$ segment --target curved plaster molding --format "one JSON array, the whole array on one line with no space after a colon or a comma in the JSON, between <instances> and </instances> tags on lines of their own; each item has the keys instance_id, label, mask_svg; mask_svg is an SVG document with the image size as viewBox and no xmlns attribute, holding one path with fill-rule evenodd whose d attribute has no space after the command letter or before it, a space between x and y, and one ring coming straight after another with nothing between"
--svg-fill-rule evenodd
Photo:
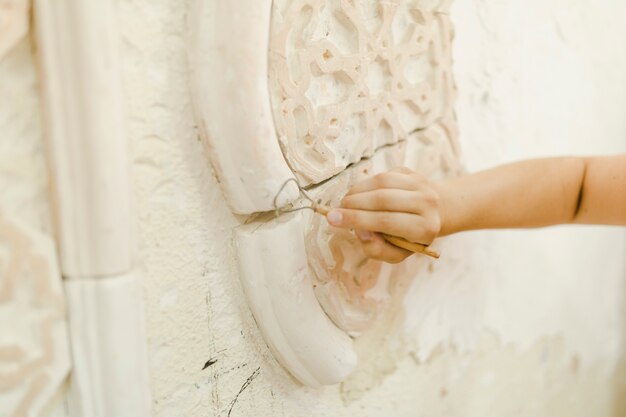
<instances>
[{"instance_id":1,"label":"curved plaster molding","mask_svg":"<svg viewBox=\"0 0 626 417\"><path fill-rule=\"evenodd\" d=\"M99 279L74 279L65 281L65 290L70 310L69 320L73 362L71 408L73 416L114 417L149 417L151 405L148 389L149 385L147 355L145 347L146 337L144 325L143 298L141 282L136 275L130 273Z\"/></svg>"},{"instance_id":2,"label":"curved plaster molding","mask_svg":"<svg viewBox=\"0 0 626 417\"><path fill-rule=\"evenodd\" d=\"M249 305L266 342L280 363L304 384L314 387L339 383L346 379L356 366L357 358L350 338L333 324L321 308L314 294L304 242L304 225L301 213L295 213L263 224L253 223L238 228L236 232L240 274Z\"/></svg>"},{"instance_id":3,"label":"curved plaster molding","mask_svg":"<svg viewBox=\"0 0 626 417\"><path fill-rule=\"evenodd\" d=\"M273 200L285 182L294 177L283 156L278 143L271 112L269 95L267 54L269 41L271 0L245 0L235 1L213 0L196 0L191 16L191 29L190 68L192 80L192 91L197 119L202 138L207 146L216 173L232 210L237 213L244 214L275 209ZM298 198L298 188L291 182L280 196L279 207Z\"/></svg>"},{"instance_id":4,"label":"curved plaster molding","mask_svg":"<svg viewBox=\"0 0 626 417\"><path fill-rule=\"evenodd\" d=\"M0 60L28 33L29 19L29 0L0 0Z\"/></svg>"},{"instance_id":5,"label":"curved plaster molding","mask_svg":"<svg viewBox=\"0 0 626 417\"><path fill-rule=\"evenodd\" d=\"M138 277L132 273L133 247L133 222L130 198L129 160L118 56L118 36L115 13L115 0L92 1L76 0L35 0L34 5L36 27L38 38L45 129L52 182L52 194L56 218L61 266L66 284L73 366L70 401L72 415L96 417L150 417L150 398L146 358L147 352L143 316L143 300Z\"/></svg>"}]
</instances>

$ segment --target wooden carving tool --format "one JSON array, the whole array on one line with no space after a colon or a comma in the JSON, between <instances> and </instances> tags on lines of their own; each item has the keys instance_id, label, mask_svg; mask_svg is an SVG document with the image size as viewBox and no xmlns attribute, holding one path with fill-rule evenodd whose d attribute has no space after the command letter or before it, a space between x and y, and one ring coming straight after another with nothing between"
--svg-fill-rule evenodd
<instances>
[{"instance_id":1,"label":"wooden carving tool","mask_svg":"<svg viewBox=\"0 0 626 417\"><path fill-rule=\"evenodd\" d=\"M411 242L403 238L382 233L380 234L385 240L393 245L411 251L411 252L424 254L433 258L437 259L441 256L438 252L432 249L427 245ZM315 212L320 214L326 216L331 209L330 207L323 205L319 204L315 204L311 207Z\"/></svg>"}]
</instances>

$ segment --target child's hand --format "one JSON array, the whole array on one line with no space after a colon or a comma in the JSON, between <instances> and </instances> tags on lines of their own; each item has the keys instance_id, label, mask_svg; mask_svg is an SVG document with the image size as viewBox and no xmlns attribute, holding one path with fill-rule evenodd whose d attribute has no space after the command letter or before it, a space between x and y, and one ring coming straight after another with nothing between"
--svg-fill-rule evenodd
<instances>
[{"instance_id":1,"label":"child's hand","mask_svg":"<svg viewBox=\"0 0 626 417\"><path fill-rule=\"evenodd\" d=\"M327 216L329 223L338 227L354 229L362 243L365 253L371 258L382 260L391 263L399 263L413 253L392 245L375 232L401 237L413 242L428 245L438 236L441 226L439 203L439 195L431 183L424 177L406 168L398 168L386 173L379 174L355 185L342 200L341 207L330 211Z\"/></svg>"}]
</instances>

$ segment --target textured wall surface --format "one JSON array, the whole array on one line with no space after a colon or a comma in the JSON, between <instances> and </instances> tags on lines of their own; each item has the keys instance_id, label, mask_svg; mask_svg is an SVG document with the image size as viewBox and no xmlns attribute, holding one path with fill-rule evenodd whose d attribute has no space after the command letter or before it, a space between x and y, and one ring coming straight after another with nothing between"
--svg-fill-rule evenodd
<instances>
[{"instance_id":1,"label":"textured wall surface","mask_svg":"<svg viewBox=\"0 0 626 417\"><path fill-rule=\"evenodd\" d=\"M461 126L464 156L468 169L475 170L522 158L562 155L617 153L626 151L626 124L624 120L626 105L626 37L618 16L626 12L626 3L611 0L602 4L580 1L555 0L548 2L458 2L454 9L457 34L455 48L456 74L460 92L457 108ZM486 234L492 262L484 272L495 280L490 286L495 304L486 312L489 326L505 339L530 340L540 334L562 334L567 340L567 345L587 359L615 357L619 341L616 336L624 317L616 308L625 293L623 288L625 247L623 230L591 227L559 227L546 230Z\"/></svg>"},{"instance_id":2,"label":"textured wall surface","mask_svg":"<svg viewBox=\"0 0 626 417\"><path fill-rule=\"evenodd\" d=\"M47 192L47 177L42 148L37 91L38 84L29 39L22 39L0 63L0 330L0 416L31 415L46 406L63 381L69 370L69 360L66 323L64 319L65 305L62 297L61 280L54 243L51 237L51 221Z\"/></svg>"},{"instance_id":3,"label":"textured wall surface","mask_svg":"<svg viewBox=\"0 0 626 417\"><path fill-rule=\"evenodd\" d=\"M346 385L314 390L303 388L281 369L267 349L249 312L237 274L231 228L239 223L227 207L199 140L191 108L186 50L188 1L182 0L119 2L129 129L131 141L140 251L137 263L144 277L155 416L415 416L618 416L626 367L619 373L625 336L625 232L618 229L575 227L535 231L471 233L445 241L446 259L421 272L409 292L403 346L387 348ZM506 1L458 1L451 9L456 29L455 72L459 89L458 110L464 159L470 171L530 156L626 151L626 30L619 18L626 13L623 1L510 0ZM0 62L0 206L44 232L51 233L37 109L37 84L26 41ZM64 415L60 404L51 414Z\"/></svg>"}]
</instances>

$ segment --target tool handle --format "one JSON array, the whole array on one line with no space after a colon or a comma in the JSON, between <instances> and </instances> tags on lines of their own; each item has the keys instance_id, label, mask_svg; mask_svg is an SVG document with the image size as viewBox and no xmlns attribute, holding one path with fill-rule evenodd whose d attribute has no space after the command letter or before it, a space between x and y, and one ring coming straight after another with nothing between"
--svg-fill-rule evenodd
<instances>
[{"instance_id":1,"label":"tool handle","mask_svg":"<svg viewBox=\"0 0 626 417\"><path fill-rule=\"evenodd\" d=\"M424 254L433 258L437 259L441 256L438 252L430 248L429 246L417 243L411 242L403 238L386 234L382 234L383 238L390 243L401 248L411 251L415 253L419 253Z\"/></svg>"}]
</instances>

